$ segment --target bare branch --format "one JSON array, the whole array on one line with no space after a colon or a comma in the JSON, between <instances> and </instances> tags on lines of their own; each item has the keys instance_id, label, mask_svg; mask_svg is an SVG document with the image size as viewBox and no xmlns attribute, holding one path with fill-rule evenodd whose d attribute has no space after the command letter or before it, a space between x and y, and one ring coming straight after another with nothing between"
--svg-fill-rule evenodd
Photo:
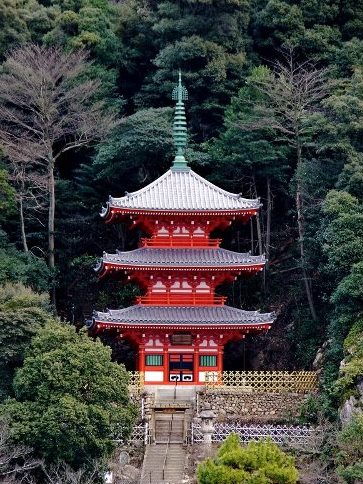
<instances>
[{"instance_id":1,"label":"bare branch","mask_svg":"<svg viewBox=\"0 0 363 484\"><path fill-rule=\"evenodd\" d=\"M116 124L115 114L107 112L104 102L95 101L100 85L96 80L80 80L90 64L86 50L78 50L66 53L56 46L50 48L33 44L29 44L11 51L3 65L3 69L0 75L0 143L10 161L11 177L22 203L27 202L26 209L40 210L44 206L48 206L48 228L49 266L54 268L54 223L55 209L54 170L56 162L63 153L88 145L105 137Z\"/></svg>"}]
</instances>

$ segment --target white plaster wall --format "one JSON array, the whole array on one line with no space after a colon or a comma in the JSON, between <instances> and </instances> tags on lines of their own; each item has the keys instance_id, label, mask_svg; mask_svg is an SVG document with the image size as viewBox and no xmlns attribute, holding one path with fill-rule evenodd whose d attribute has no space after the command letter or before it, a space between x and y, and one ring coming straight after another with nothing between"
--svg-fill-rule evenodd
<instances>
[{"instance_id":1,"label":"white plaster wall","mask_svg":"<svg viewBox=\"0 0 363 484\"><path fill-rule=\"evenodd\" d=\"M163 382L164 380L164 375L163 371L145 371L145 381L148 382Z\"/></svg>"}]
</instances>

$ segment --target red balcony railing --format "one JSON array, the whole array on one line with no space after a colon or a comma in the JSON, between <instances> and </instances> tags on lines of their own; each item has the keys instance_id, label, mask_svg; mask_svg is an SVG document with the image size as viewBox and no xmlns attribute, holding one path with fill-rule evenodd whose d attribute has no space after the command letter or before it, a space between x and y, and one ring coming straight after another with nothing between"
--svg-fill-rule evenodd
<instances>
[{"instance_id":1,"label":"red balcony railing","mask_svg":"<svg viewBox=\"0 0 363 484\"><path fill-rule=\"evenodd\" d=\"M167 248L172 247L176 248L195 247L201 247L199 248L208 247L212 248L214 247L218 247L223 239L210 239L207 237L170 237L163 237L141 238L141 247L150 247Z\"/></svg>"},{"instance_id":2,"label":"red balcony railing","mask_svg":"<svg viewBox=\"0 0 363 484\"><path fill-rule=\"evenodd\" d=\"M196 305L194 306L203 305L208 305L212 306L217 305L223 305L227 298L224 296L218 296L205 294L174 294L166 293L164 294L150 294L143 296L137 297L136 302L143 305L164 306L164 305L173 306Z\"/></svg>"}]
</instances>

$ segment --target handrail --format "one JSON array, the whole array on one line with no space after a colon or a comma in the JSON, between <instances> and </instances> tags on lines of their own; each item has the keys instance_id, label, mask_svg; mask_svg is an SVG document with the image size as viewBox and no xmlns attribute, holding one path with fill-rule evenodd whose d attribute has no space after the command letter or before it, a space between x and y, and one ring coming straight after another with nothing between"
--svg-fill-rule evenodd
<instances>
[{"instance_id":1,"label":"handrail","mask_svg":"<svg viewBox=\"0 0 363 484\"><path fill-rule=\"evenodd\" d=\"M135 299L137 304L146 305L153 305L157 306L166 304L172 306L195 305L199 304L204 305L224 305L228 297L222 296L218 296L206 294L177 294L165 293L163 294L148 294L143 296L139 296Z\"/></svg>"},{"instance_id":2,"label":"handrail","mask_svg":"<svg viewBox=\"0 0 363 484\"><path fill-rule=\"evenodd\" d=\"M168 451L170 443L171 434L172 430L172 425L174 414L172 413L171 421L169 423L169 431L168 440L166 446L165 454L163 463L162 474L163 482L165 479L165 471L167 463Z\"/></svg>"},{"instance_id":3,"label":"handrail","mask_svg":"<svg viewBox=\"0 0 363 484\"><path fill-rule=\"evenodd\" d=\"M223 239L211 239L207 237L197 237L189 236L185 237L181 236L170 236L162 237L158 237L146 238L141 238L140 243L141 247L157 247L161 248L174 247L178 248L189 247L208 247L212 248L217 246L218 248Z\"/></svg>"},{"instance_id":4,"label":"handrail","mask_svg":"<svg viewBox=\"0 0 363 484\"><path fill-rule=\"evenodd\" d=\"M177 384L178 380L176 378L174 388L174 403L176 400L176 394ZM172 420L173 418L173 413L172 415Z\"/></svg>"}]
</instances>

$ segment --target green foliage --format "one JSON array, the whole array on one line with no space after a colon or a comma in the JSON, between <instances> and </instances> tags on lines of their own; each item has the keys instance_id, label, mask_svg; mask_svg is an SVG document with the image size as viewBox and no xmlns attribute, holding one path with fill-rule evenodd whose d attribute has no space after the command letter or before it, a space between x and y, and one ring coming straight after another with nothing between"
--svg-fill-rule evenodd
<instances>
[{"instance_id":1,"label":"green foliage","mask_svg":"<svg viewBox=\"0 0 363 484\"><path fill-rule=\"evenodd\" d=\"M343 480L344 483L353 484L362 481L363 477L363 413L354 417L350 423L342 429L338 436L338 443L339 453L337 459L339 466L337 470L338 474Z\"/></svg>"},{"instance_id":2,"label":"green foliage","mask_svg":"<svg viewBox=\"0 0 363 484\"><path fill-rule=\"evenodd\" d=\"M249 17L249 4L244 0L236 0L225 2L192 0L192 2L185 0L177 3L166 0L162 2L151 2L146 9L144 3L138 0L128 0L123 7L125 18L121 20L120 32L126 59L121 75L125 72L126 77L135 72L136 86L142 88L137 92L130 82L129 87L134 103L140 107L165 105L166 100L170 98L170 92L176 78L176 70L179 66L183 71L187 86L194 86L190 91L189 116L191 129L200 137L200 128L204 138L209 137L222 123L223 108L237 90L246 61L247 30ZM144 73L140 76L136 72L139 62L144 68Z\"/></svg>"},{"instance_id":3,"label":"green foliage","mask_svg":"<svg viewBox=\"0 0 363 484\"><path fill-rule=\"evenodd\" d=\"M13 284L7 283L0 287L0 371L1 375L0 394L0 401L11 392L12 381L15 369L22 365L25 352L29 346L31 339L37 332L41 328L53 318L48 310L48 296L45 294L38 294L19 283Z\"/></svg>"},{"instance_id":4,"label":"green foliage","mask_svg":"<svg viewBox=\"0 0 363 484\"><path fill-rule=\"evenodd\" d=\"M46 291L49 287L50 273L44 260L37 257L30 253L26 254L18 251L12 247L0 248L0 284L3 284L7 282L20 282L32 288L37 291Z\"/></svg>"},{"instance_id":5,"label":"green foliage","mask_svg":"<svg viewBox=\"0 0 363 484\"><path fill-rule=\"evenodd\" d=\"M322 233L323 244L322 248L327 260L325 265L325 269L330 276L336 283L349 273L353 264L358 262L363 259L363 212L358 200L347 192L330 191L328 194L324 203L323 212L326 216Z\"/></svg>"},{"instance_id":6,"label":"green foliage","mask_svg":"<svg viewBox=\"0 0 363 484\"><path fill-rule=\"evenodd\" d=\"M172 110L168 108L141 110L126 119L114 132L111 139L101 145L96 156L93 167L95 175L100 182L108 181L111 193L118 193L120 185L124 179L128 179L128 187L130 191L139 187L140 183L150 182L152 180L170 165L174 150L172 135Z\"/></svg>"},{"instance_id":7,"label":"green foliage","mask_svg":"<svg viewBox=\"0 0 363 484\"><path fill-rule=\"evenodd\" d=\"M33 447L36 451L49 462L65 461L75 467L86 464L91 459L109 455L114 447L111 435L121 428L124 436L130 434L136 411L129 402L127 387L127 374L122 366L111 362L111 350L98 341L92 341L85 332L78 333L70 326L53 322L47 324L33 339L22 368L17 371L14 381L15 399L7 402L4 409L10 415L13 438L17 441Z\"/></svg>"},{"instance_id":8,"label":"green foliage","mask_svg":"<svg viewBox=\"0 0 363 484\"><path fill-rule=\"evenodd\" d=\"M9 182L9 178L8 173L5 169L0 169L0 223L7 219L10 215L14 215L15 211L15 191Z\"/></svg>"},{"instance_id":9,"label":"green foliage","mask_svg":"<svg viewBox=\"0 0 363 484\"><path fill-rule=\"evenodd\" d=\"M356 389L356 385L363 374L363 319L359 319L352 327L344 341L344 347L347 354L344 361L344 365L340 371L339 377L336 383L336 390L340 397L341 401L345 400L351 393L355 393Z\"/></svg>"},{"instance_id":10,"label":"green foliage","mask_svg":"<svg viewBox=\"0 0 363 484\"><path fill-rule=\"evenodd\" d=\"M208 459L199 465L197 471L198 483L203 484L232 484L236 483L261 484L293 484L298 482L298 473L294 465L294 459L280 450L278 446L269 441L249 442L246 447L242 447L236 434L231 434L224 442L218 450L215 460Z\"/></svg>"},{"instance_id":11,"label":"green foliage","mask_svg":"<svg viewBox=\"0 0 363 484\"><path fill-rule=\"evenodd\" d=\"M224 132L210 144L209 152L212 159L217 165L216 176L220 173L231 180L231 187L237 190L241 179L248 176L260 183L268 178L272 179L273 184L282 183L286 177L287 168L286 163L287 149L276 140L276 133L273 127L256 129L252 129L248 127L258 122L260 113L264 106L267 110L268 100L255 86L262 79L271 78L271 72L266 68L262 66L253 69L246 81L247 85L239 90L237 96L233 97L230 105L225 112L224 125Z\"/></svg>"}]
</instances>

